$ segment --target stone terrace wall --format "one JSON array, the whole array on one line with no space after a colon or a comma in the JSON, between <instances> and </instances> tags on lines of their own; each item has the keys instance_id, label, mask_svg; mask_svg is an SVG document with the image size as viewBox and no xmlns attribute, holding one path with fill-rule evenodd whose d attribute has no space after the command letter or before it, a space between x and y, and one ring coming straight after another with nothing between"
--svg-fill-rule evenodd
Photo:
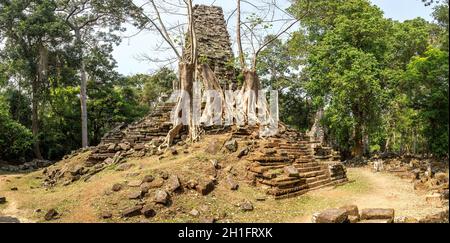
<instances>
[{"instance_id":1,"label":"stone terrace wall","mask_svg":"<svg viewBox=\"0 0 450 243\"><path fill-rule=\"evenodd\" d=\"M233 52L231 47L230 36L228 32L227 27L222 8L215 6L199 5L195 5L193 11L196 33L197 34L199 58L200 62L206 61L214 72L216 76L219 79L221 86L227 86L236 82L236 77L234 68L230 65L234 58ZM185 48L183 55L186 57L190 57L189 48Z\"/></svg>"}]
</instances>

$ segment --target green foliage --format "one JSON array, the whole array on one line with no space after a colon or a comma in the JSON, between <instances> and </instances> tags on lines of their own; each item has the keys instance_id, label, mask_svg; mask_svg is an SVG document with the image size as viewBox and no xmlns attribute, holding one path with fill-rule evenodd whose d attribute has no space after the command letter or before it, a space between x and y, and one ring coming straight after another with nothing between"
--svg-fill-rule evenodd
<instances>
[{"instance_id":1,"label":"green foliage","mask_svg":"<svg viewBox=\"0 0 450 243\"><path fill-rule=\"evenodd\" d=\"M51 102L42 109L41 116L41 128L40 139L44 156L49 159L58 159L74 150L78 148L81 143L80 107L80 102L78 97L79 91L79 87L69 87L56 87L51 89L50 92L49 98Z\"/></svg>"},{"instance_id":2,"label":"green foliage","mask_svg":"<svg viewBox=\"0 0 450 243\"><path fill-rule=\"evenodd\" d=\"M204 55L200 55L198 59L198 62L201 64L207 64L209 60L208 61L208 57Z\"/></svg>"},{"instance_id":3,"label":"green foliage","mask_svg":"<svg viewBox=\"0 0 450 243\"><path fill-rule=\"evenodd\" d=\"M357 141L367 136L369 151L429 152L439 156L448 155L448 0L436 6L434 14L437 24L432 24L420 18L399 22L384 19L382 11L366 0L311 1L301 0L292 5L289 11L301 17L305 10L311 12L301 21L302 29L293 34L289 42L290 48L297 54L292 59L296 65L301 65L305 67L300 73L307 81L304 86L316 105L326 107L323 123L326 127L332 142L340 147L341 151L348 151L354 147Z\"/></svg>"},{"instance_id":4,"label":"green foliage","mask_svg":"<svg viewBox=\"0 0 450 243\"><path fill-rule=\"evenodd\" d=\"M433 15L437 23L438 29L437 34L439 38L438 42L440 46L444 51L449 52L449 2L448 0L444 0L442 4L436 6L434 9Z\"/></svg>"},{"instance_id":5,"label":"green foliage","mask_svg":"<svg viewBox=\"0 0 450 243\"><path fill-rule=\"evenodd\" d=\"M99 143L102 136L114 127L119 123L130 123L144 116L148 111L148 106L139 103L140 98L136 92L132 87L124 85L122 86L106 86L100 87L90 82L88 86L90 91L89 95L93 97L88 102L88 107L89 123L91 130L90 134L92 143L95 144Z\"/></svg>"},{"instance_id":6,"label":"green foliage","mask_svg":"<svg viewBox=\"0 0 450 243\"><path fill-rule=\"evenodd\" d=\"M322 16L317 16L317 19L311 18L305 23L306 27L312 30L313 34L309 38L316 43L311 47L304 72L309 78L305 86L309 94L313 96L316 105L327 107L325 114L326 118L325 124L328 126L334 140L345 149L362 142L363 130L367 131L377 126L380 119L379 115L382 90L380 82L380 70L384 63L388 47L387 40L391 26L389 22L384 19L381 11L364 0L358 1L347 1L338 6L332 1L322 2L322 6L316 6L324 12ZM354 131L355 135L353 143L348 141ZM325 32L314 29L318 27Z\"/></svg>"},{"instance_id":7,"label":"green foliage","mask_svg":"<svg viewBox=\"0 0 450 243\"><path fill-rule=\"evenodd\" d=\"M173 82L177 80L176 74L171 70L167 68L162 68L152 75L136 75L129 78L137 80L143 85L142 95L142 99L141 101L145 104L149 105L153 105L163 95L169 95L172 90L173 86Z\"/></svg>"},{"instance_id":8,"label":"green foliage","mask_svg":"<svg viewBox=\"0 0 450 243\"><path fill-rule=\"evenodd\" d=\"M408 94L411 100L411 106L417 109L419 118L421 119L424 125L424 134L427 139L428 149L435 155L442 156L448 153L449 112L448 114L449 105L448 103L449 81L448 73L449 67L448 61L449 55L448 53L432 47L425 52L423 56L414 57L408 66L405 78L409 88Z\"/></svg>"},{"instance_id":9,"label":"green foliage","mask_svg":"<svg viewBox=\"0 0 450 243\"><path fill-rule=\"evenodd\" d=\"M370 152L373 153L377 153L381 151L381 146L377 144L370 146Z\"/></svg>"},{"instance_id":10,"label":"green foliage","mask_svg":"<svg viewBox=\"0 0 450 243\"><path fill-rule=\"evenodd\" d=\"M292 65L294 57L289 53L293 53L288 43L284 43L280 40L275 40L268 45L258 56L257 69L263 88L267 88L279 91L279 99L280 119L287 124L301 130L306 130L312 125L311 122L313 113L309 101L308 103L309 97L305 96L305 91L303 88L303 84L304 80L302 80L294 74ZM273 37L268 35L267 39Z\"/></svg>"},{"instance_id":11,"label":"green foliage","mask_svg":"<svg viewBox=\"0 0 450 243\"><path fill-rule=\"evenodd\" d=\"M55 50L58 46L58 39L61 40L69 41L68 30L61 19L56 16L55 10L56 6L54 1L46 0L34 1L30 2L17 0L4 1L1 2L0 15L0 31L5 39L5 46L2 51L5 66L10 74L19 77L24 77L24 80L29 82L33 80L38 70L39 50L41 46L49 46Z\"/></svg>"},{"instance_id":12,"label":"green foliage","mask_svg":"<svg viewBox=\"0 0 450 243\"><path fill-rule=\"evenodd\" d=\"M33 141L33 137L30 131L25 127L11 118L9 112L9 108L5 101L3 97L0 96L0 159L18 161L23 160L30 151L32 146Z\"/></svg>"},{"instance_id":13,"label":"green foliage","mask_svg":"<svg viewBox=\"0 0 450 243\"><path fill-rule=\"evenodd\" d=\"M24 93L16 89L12 88L7 88L3 93L4 100L7 104L11 118L18 122L26 127L31 127L31 116L30 118L31 110L30 105L31 101Z\"/></svg>"}]
</instances>

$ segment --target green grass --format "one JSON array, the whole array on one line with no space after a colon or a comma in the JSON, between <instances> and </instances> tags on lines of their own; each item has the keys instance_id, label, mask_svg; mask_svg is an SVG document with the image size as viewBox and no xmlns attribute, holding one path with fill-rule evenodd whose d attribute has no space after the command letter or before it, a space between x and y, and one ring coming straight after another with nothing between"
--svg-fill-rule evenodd
<instances>
[{"instance_id":1,"label":"green grass","mask_svg":"<svg viewBox=\"0 0 450 243\"><path fill-rule=\"evenodd\" d=\"M357 173L356 174L354 170L349 170L347 174L349 181L348 183L338 186L336 188L345 192L360 194L368 193L373 189L370 183L367 179L367 178Z\"/></svg>"}]
</instances>

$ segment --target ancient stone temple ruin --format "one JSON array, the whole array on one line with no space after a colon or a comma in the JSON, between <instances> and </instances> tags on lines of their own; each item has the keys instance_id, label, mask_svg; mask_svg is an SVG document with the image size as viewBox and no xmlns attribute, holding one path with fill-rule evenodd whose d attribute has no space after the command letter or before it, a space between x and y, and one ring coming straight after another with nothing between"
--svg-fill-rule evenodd
<instances>
[{"instance_id":1,"label":"ancient stone temple ruin","mask_svg":"<svg viewBox=\"0 0 450 243\"><path fill-rule=\"evenodd\" d=\"M288 129L289 130L283 131L277 136L260 142L259 148L250 155L248 159L251 162L248 168L250 177L252 177L255 184L265 188L268 195L271 195L278 199L301 195L311 190L343 183L347 181L346 170L340 161L340 155L328 147L323 147L319 141L314 141L308 136L297 131Z\"/></svg>"},{"instance_id":2,"label":"ancient stone temple ruin","mask_svg":"<svg viewBox=\"0 0 450 243\"><path fill-rule=\"evenodd\" d=\"M339 155L330 148L322 145L320 141L316 141L309 136L280 124L279 134L273 137L262 139L258 133L259 129L254 127L238 127L234 126L219 128L220 133L230 133L232 141L251 145L240 151L235 151L225 156L235 156L240 159L248 161L246 174L252 184L265 190L267 194L277 199L300 195L313 189L347 182L346 170L339 160ZM171 112L175 105L172 101L159 104L146 118L129 125L121 125L104 136L100 144L93 151L88 160L88 164L114 163L128 156L142 157L156 155L164 153L157 147L164 142L167 134L173 126L170 119ZM235 70L229 63L233 60L230 39L221 7L197 5L194 10L196 32L198 37L200 59L209 65L224 87L235 80ZM174 143L185 144L186 136L181 133L174 139ZM208 128L204 128L207 134L213 134L208 132ZM190 55L185 51L183 55Z\"/></svg>"}]
</instances>

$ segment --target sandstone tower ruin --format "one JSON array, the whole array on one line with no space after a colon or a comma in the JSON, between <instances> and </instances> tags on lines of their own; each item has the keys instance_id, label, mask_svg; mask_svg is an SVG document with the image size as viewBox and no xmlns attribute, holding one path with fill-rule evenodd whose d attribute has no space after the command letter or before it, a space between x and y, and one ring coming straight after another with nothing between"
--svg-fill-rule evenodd
<instances>
[{"instance_id":1,"label":"sandstone tower ruin","mask_svg":"<svg viewBox=\"0 0 450 243\"><path fill-rule=\"evenodd\" d=\"M221 7L204 5L195 5L193 8L193 12L194 24L197 37L199 60L202 63L206 63L214 72L220 83L223 88L227 88L235 82L236 78L235 70L232 64L234 59L233 52L231 46L230 36L227 29L227 25L222 8ZM186 57L189 57L190 53L184 50L182 54Z\"/></svg>"}]
</instances>

